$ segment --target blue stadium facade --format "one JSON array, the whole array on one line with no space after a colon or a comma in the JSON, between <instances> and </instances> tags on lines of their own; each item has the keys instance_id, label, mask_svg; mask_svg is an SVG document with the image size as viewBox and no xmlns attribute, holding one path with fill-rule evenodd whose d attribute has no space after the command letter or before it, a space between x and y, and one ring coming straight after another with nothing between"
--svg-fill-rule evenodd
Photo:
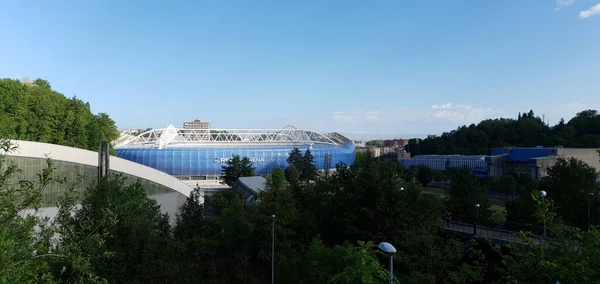
<instances>
[{"instance_id":1,"label":"blue stadium facade","mask_svg":"<svg viewBox=\"0 0 600 284\"><path fill-rule=\"evenodd\" d=\"M334 133L324 135L316 132L296 129L292 127L277 130L245 129L178 129L173 126L167 128L151 130L134 137L114 147L119 157L145 165L175 176L221 176L222 168L233 155L249 158L253 163L257 174L262 175L268 174L277 167L284 169L288 166L286 160L292 150L297 147L304 153L309 148L314 156L316 168L325 169L328 163L330 168L335 168L335 164L342 162L349 165L354 162L355 154L355 148L353 142L340 134Z\"/></svg>"}]
</instances>

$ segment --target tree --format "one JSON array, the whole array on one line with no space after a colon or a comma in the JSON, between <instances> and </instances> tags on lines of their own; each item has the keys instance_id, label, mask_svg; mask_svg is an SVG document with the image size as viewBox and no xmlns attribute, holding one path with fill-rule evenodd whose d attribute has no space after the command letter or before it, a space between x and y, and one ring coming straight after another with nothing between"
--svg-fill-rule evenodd
<instances>
[{"instance_id":1,"label":"tree","mask_svg":"<svg viewBox=\"0 0 600 284\"><path fill-rule=\"evenodd\" d=\"M383 147L384 145L384 141L382 140L370 140L365 143L366 146Z\"/></svg>"},{"instance_id":2,"label":"tree","mask_svg":"<svg viewBox=\"0 0 600 284\"><path fill-rule=\"evenodd\" d=\"M176 217L176 225L174 229L174 235L176 239L184 241L199 236L207 236L211 234L211 220L206 217L207 211L203 203L203 198L201 194L201 190L199 188L195 188L186 199L186 200L180 209Z\"/></svg>"},{"instance_id":3,"label":"tree","mask_svg":"<svg viewBox=\"0 0 600 284\"><path fill-rule=\"evenodd\" d=\"M292 185L297 185L299 180L299 173L296 167L297 166L291 165L287 167L285 171L285 175L286 181Z\"/></svg>"},{"instance_id":4,"label":"tree","mask_svg":"<svg viewBox=\"0 0 600 284\"><path fill-rule=\"evenodd\" d=\"M435 175L435 170L423 165L420 165L416 167L416 179L420 182L422 186L426 186L434 179Z\"/></svg>"},{"instance_id":5,"label":"tree","mask_svg":"<svg viewBox=\"0 0 600 284\"><path fill-rule=\"evenodd\" d=\"M552 127L540 117L536 117L532 110L518 115L517 119L506 118L490 119L484 120L475 125L463 126L436 137L431 137L423 140L411 139L404 149L414 154L459 154L474 155L489 154L489 148L508 147L519 147L552 146L561 145L565 147L587 147L591 148L600 147L600 114L594 110L584 110L566 123L562 120Z\"/></svg>"},{"instance_id":6,"label":"tree","mask_svg":"<svg viewBox=\"0 0 600 284\"><path fill-rule=\"evenodd\" d=\"M542 178L540 187L547 191L551 199L555 202L557 214L564 220L566 224L584 229L587 227L587 203L588 193L596 191L596 186L597 174L595 169L584 162L575 158L558 158L555 164L547 169L547 175ZM599 224L600 216L597 212L597 210L593 210L592 220L594 224ZM597 194L591 198L591 207L595 208L598 203Z\"/></svg>"},{"instance_id":7,"label":"tree","mask_svg":"<svg viewBox=\"0 0 600 284\"><path fill-rule=\"evenodd\" d=\"M316 178L317 174L317 170L315 165L314 164L314 158L310 150L308 148L302 157L301 162L300 178L308 183L310 180L314 180Z\"/></svg>"},{"instance_id":8,"label":"tree","mask_svg":"<svg viewBox=\"0 0 600 284\"><path fill-rule=\"evenodd\" d=\"M505 269L501 269L503 278L497 283L557 283L591 283L596 282L600 271L600 264L596 261L590 261L600 258L600 247L596 244L600 238L600 231L596 230L589 232L584 232L578 229L566 225L558 220L559 216L551 211L552 206L547 202L543 202L538 194L532 194L536 216L541 223L543 218L547 219L549 235L553 239L534 239L531 233L519 233L518 236L524 241L524 245L508 245L513 253L508 255L504 255L504 260L507 265Z\"/></svg>"},{"instance_id":9,"label":"tree","mask_svg":"<svg viewBox=\"0 0 600 284\"><path fill-rule=\"evenodd\" d=\"M289 155L286 159L287 163L296 167L298 169L297 170L301 171L302 163L302 157L303 157L301 152L298 148L294 148L289 154Z\"/></svg>"},{"instance_id":10,"label":"tree","mask_svg":"<svg viewBox=\"0 0 600 284\"><path fill-rule=\"evenodd\" d=\"M61 215L59 224L63 229L61 244L66 245L74 245L82 250L83 254L90 258L91 264L95 273L111 282L143 283L168 281L176 276L172 274L175 270L170 238L170 229L168 216L161 214L160 207L155 200L147 197L145 189L138 183L128 183L125 177L121 175L114 175L100 180L96 185L90 186L84 194L80 209L75 207L65 208L63 212L73 212ZM101 246L85 246L89 239L102 239Z\"/></svg>"},{"instance_id":11,"label":"tree","mask_svg":"<svg viewBox=\"0 0 600 284\"><path fill-rule=\"evenodd\" d=\"M53 183L64 183L65 179L58 179L54 172L54 163L51 159L46 160L46 166L38 175L38 180L19 180L16 175L20 170L15 163L6 159L5 154L17 150L16 146L8 140L0 139L0 241L0 250L4 253L0 253L0 283L23 283L34 282L57 283L61 282L78 283L103 283L100 279L93 274L89 259L81 254L81 247L64 245L55 236L68 233L47 218L41 219L32 213L37 211L42 204L44 188ZM86 246L94 246L94 239L89 238ZM60 198L59 205L64 200Z\"/></svg>"},{"instance_id":12,"label":"tree","mask_svg":"<svg viewBox=\"0 0 600 284\"><path fill-rule=\"evenodd\" d=\"M51 90L51 86L49 82L46 80L39 78L37 78L37 79L33 81L33 85L34 84L39 87Z\"/></svg>"},{"instance_id":13,"label":"tree","mask_svg":"<svg viewBox=\"0 0 600 284\"><path fill-rule=\"evenodd\" d=\"M118 138L118 132L114 121L105 114L94 115L91 111L90 105L75 97L68 98L61 94L52 90L50 85L46 80L38 79L32 82L7 79L0 79L0 132L4 138L58 144L92 150L97 150L102 139L112 141Z\"/></svg>"},{"instance_id":14,"label":"tree","mask_svg":"<svg viewBox=\"0 0 600 284\"><path fill-rule=\"evenodd\" d=\"M271 189L280 189L284 187L286 181L286 177L284 171L280 168L275 168L267 179L267 187Z\"/></svg>"},{"instance_id":15,"label":"tree","mask_svg":"<svg viewBox=\"0 0 600 284\"><path fill-rule=\"evenodd\" d=\"M453 169L451 176L451 183L449 188L450 196L448 200L448 208L453 214L459 218L467 218L463 221L476 221L476 215L479 215L479 221L481 222L488 219L491 215L489 203L482 187L478 185L476 178L470 172L469 168L461 168ZM475 206L477 203L481 206L476 209Z\"/></svg>"},{"instance_id":16,"label":"tree","mask_svg":"<svg viewBox=\"0 0 600 284\"><path fill-rule=\"evenodd\" d=\"M213 207L218 217L216 221L216 234L210 238L213 243L210 247L210 254L207 255L209 258L197 264L201 266L211 265L207 269L215 283L253 283L255 276L252 265L252 261L255 260L252 249L256 248L252 238L252 228L250 223L248 223L246 212L244 208L244 200L238 195L230 191L225 191L214 195L213 200L206 205ZM203 282L207 279L197 278L199 280ZM222 252L232 252L226 254Z\"/></svg>"},{"instance_id":17,"label":"tree","mask_svg":"<svg viewBox=\"0 0 600 284\"><path fill-rule=\"evenodd\" d=\"M249 158L247 157L242 158L238 155L233 155L232 159L227 162L227 166L222 166L223 175L224 183L228 185L228 186L232 186L235 181L240 177L246 177L255 175L255 170Z\"/></svg>"},{"instance_id":18,"label":"tree","mask_svg":"<svg viewBox=\"0 0 600 284\"><path fill-rule=\"evenodd\" d=\"M285 240L276 243L276 249L278 252L276 256L277 262L292 260L298 249L299 245L296 235L296 227L298 223L297 216L297 211L294 198L290 190L279 188L272 188L269 190L261 192L259 197L261 201L255 208L255 223L258 242L258 254L261 259L266 260L271 260L271 237L273 228L272 226L273 222L272 215L276 215L275 226L275 238L278 240Z\"/></svg>"},{"instance_id":19,"label":"tree","mask_svg":"<svg viewBox=\"0 0 600 284\"><path fill-rule=\"evenodd\" d=\"M11 185L14 175L19 171L15 164L6 160L4 154L17 150L16 146L7 140L0 140L0 240L0 249L4 252L0 254L0 281L5 283L32 282L36 281L39 277L52 279L49 265L45 258L54 257L50 254L43 254L40 258L36 253L37 247L35 239L35 227L41 224L40 220L33 215L29 214L24 216L18 212L31 208L39 208L41 204L43 187L47 185L50 177L46 175L41 176L41 183L37 185L31 182L21 183L16 186ZM52 170L49 166L46 173Z\"/></svg>"}]
</instances>

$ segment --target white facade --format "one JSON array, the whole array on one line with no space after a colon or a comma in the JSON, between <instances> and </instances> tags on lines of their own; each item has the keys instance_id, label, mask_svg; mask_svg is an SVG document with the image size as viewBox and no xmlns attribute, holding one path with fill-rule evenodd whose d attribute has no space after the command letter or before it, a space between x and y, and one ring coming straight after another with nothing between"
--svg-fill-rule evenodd
<instances>
[{"instance_id":1,"label":"white facade","mask_svg":"<svg viewBox=\"0 0 600 284\"><path fill-rule=\"evenodd\" d=\"M168 213L173 218L181 205L185 202L186 197L190 194L192 188L176 178L165 173L149 167L117 157L110 156L110 170L122 173L149 181L172 190L172 192L153 195L148 197L154 198L161 206L162 213ZM9 153L2 153L9 157L20 157L40 159L45 159L50 158L55 161L59 161L96 167L98 166L98 153L92 151L71 147L44 143L16 140L10 140L18 148ZM53 208L49 207L41 210L47 212L56 212Z\"/></svg>"}]
</instances>

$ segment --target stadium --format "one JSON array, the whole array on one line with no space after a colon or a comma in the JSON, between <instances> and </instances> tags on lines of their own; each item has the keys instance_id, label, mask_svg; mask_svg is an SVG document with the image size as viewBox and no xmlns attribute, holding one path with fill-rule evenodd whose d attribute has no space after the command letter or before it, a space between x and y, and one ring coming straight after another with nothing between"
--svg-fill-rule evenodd
<instances>
[{"instance_id":1,"label":"stadium","mask_svg":"<svg viewBox=\"0 0 600 284\"><path fill-rule=\"evenodd\" d=\"M235 155L249 158L252 162L257 175L267 175L274 169L278 167L284 169L288 166L286 160L292 150L297 147L303 154L307 149L311 149L317 169L322 170L335 167L337 163L342 162L349 165L354 162L355 154L355 146L351 140L338 133L330 133L325 135L312 131L297 129L291 126L280 129L182 129L171 125L164 129L155 129L147 131L136 136L121 137L114 147L118 156L124 159L142 164L182 179L204 180L217 179L222 175L222 167Z\"/></svg>"}]
</instances>

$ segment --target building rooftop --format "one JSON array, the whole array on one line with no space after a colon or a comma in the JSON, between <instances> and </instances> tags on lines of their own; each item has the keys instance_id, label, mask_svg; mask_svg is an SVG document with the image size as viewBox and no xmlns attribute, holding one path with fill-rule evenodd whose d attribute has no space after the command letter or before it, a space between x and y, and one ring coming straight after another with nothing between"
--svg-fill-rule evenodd
<instances>
[{"instance_id":1,"label":"building rooftop","mask_svg":"<svg viewBox=\"0 0 600 284\"><path fill-rule=\"evenodd\" d=\"M266 184L266 180L264 177L258 176L253 176L251 177L242 177L238 178L238 181L247 189L252 191L256 194L257 194L265 189Z\"/></svg>"}]
</instances>

